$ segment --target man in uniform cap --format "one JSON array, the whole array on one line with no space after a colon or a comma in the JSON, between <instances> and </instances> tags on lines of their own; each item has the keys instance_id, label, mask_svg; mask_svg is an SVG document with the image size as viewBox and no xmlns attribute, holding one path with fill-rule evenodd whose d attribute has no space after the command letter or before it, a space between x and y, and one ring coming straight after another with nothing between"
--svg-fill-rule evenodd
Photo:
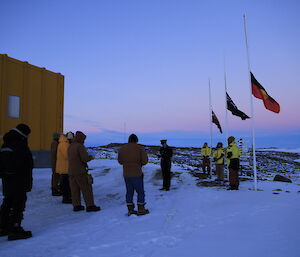
<instances>
[{"instance_id":1,"label":"man in uniform cap","mask_svg":"<svg viewBox=\"0 0 300 257\"><path fill-rule=\"evenodd\" d=\"M167 140L165 139L160 140L162 147L160 147L160 154L158 155L161 159L161 168L163 179L163 187L159 190L169 191L171 179L171 160L173 153L172 148L167 145Z\"/></svg>"}]
</instances>

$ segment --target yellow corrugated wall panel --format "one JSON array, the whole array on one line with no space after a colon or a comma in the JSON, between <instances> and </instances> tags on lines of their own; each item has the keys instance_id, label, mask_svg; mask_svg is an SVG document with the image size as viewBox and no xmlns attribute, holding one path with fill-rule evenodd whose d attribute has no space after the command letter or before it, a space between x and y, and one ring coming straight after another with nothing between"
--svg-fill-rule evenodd
<instances>
[{"instance_id":1,"label":"yellow corrugated wall panel","mask_svg":"<svg viewBox=\"0 0 300 257\"><path fill-rule=\"evenodd\" d=\"M6 106L5 105L6 113L4 114L6 118L4 127L5 131L7 131L11 128L16 126L18 123L22 122L22 105L23 97L22 99L23 89L23 67L22 62L19 61L14 59L8 58L7 57L5 74L4 81L4 86L5 90L4 94ZM19 118L12 118L8 117L8 97L9 95L16 96L20 97L20 114Z\"/></svg>"},{"instance_id":2,"label":"yellow corrugated wall panel","mask_svg":"<svg viewBox=\"0 0 300 257\"><path fill-rule=\"evenodd\" d=\"M19 123L27 123L31 128L32 132L29 138L29 144L32 150L49 150L51 144L53 132L63 132L63 105L64 83L64 76L59 73L55 73L32 65L9 57L0 53L0 116L0 137L9 130L14 127ZM20 118L8 118L8 103L7 99L9 94L19 96L20 98Z\"/></svg>"},{"instance_id":3,"label":"yellow corrugated wall panel","mask_svg":"<svg viewBox=\"0 0 300 257\"><path fill-rule=\"evenodd\" d=\"M25 68L25 75L24 77L26 82L24 86L25 90L24 91L24 102L26 103L24 107L24 122L29 125L32 131L30 138L30 145L32 149L41 149L40 134L41 130L40 121L39 116L40 118L40 108L42 101L40 96L41 94L42 80L41 82L42 75L40 70L28 64L24 64Z\"/></svg>"},{"instance_id":4,"label":"yellow corrugated wall panel","mask_svg":"<svg viewBox=\"0 0 300 257\"><path fill-rule=\"evenodd\" d=\"M42 102L41 107L41 125L43 133L41 140L42 143L41 148L44 150L49 149L51 141L51 137L52 133L56 131L58 119L57 121L58 96L57 98L57 76L53 76L53 74L45 70L44 69L43 74ZM44 121L47 120L47 122Z\"/></svg>"}]
</instances>

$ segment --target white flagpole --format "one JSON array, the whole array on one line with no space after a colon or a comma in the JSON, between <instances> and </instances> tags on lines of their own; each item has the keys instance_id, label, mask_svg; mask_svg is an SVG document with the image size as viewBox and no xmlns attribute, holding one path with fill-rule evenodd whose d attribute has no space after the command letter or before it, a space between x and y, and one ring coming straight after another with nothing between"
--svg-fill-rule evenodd
<instances>
[{"instance_id":1,"label":"white flagpole","mask_svg":"<svg viewBox=\"0 0 300 257\"><path fill-rule=\"evenodd\" d=\"M251 113L252 123L252 144L253 158L253 162L254 180L254 189L256 192L257 188L257 174L256 161L255 142L255 129L254 110L253 104L252 89L251 76L250 71L251 73L250 63L250 59L248 41L247 31L246 20L246 16L244 13L243 17L244 21L244 25L245 39L247 55L248 69L249 78L250 92Z\"/></svg>"},{"instance_id":2,"label":"white flagpole","mask_svg":"<svg viewBox=\"0 0 300 257\"><path fill-rule=\"evenodd\" d=\"M210 78L209 81L209 107L209 111L210 127L210 145L211 153L209 158L210 160L210 179L212 176L212 157L211 159L212 151L212 110L211 95L211 91Z\"/></svg>"},{"instance_id":3,"label":"white flagpole","mask_svg":"<svg viewBox=\"0 0 300 257\"><path fill-rule=\"evenodd\" d=\"M227 86L226 73L226 69L225 56L224 58L224 77L225 93L225 102L226 106L225 121L226 130L225 131L225 144L226 144L228 136L228 129L229 131L228 124L228 117L227 100ZM226 169L227 173L226 171L227 178L229 181L229 171L226 159L226 157L225 155L224 157L226 165ZM226 153L224 154L226 155Z\"/></svg>"}]
</instances>

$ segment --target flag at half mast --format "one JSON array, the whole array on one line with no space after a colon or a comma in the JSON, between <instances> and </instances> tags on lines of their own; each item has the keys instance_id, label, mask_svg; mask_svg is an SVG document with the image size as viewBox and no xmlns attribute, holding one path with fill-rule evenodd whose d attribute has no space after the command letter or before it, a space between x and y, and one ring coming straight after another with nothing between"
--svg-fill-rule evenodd
<instances>
[{"instance_id":1,"label":"flag at half mast","mask_svg":"<svg viewBox=\"0 0 300 257\"><path fill-rule=\"evenodd\" d=\"M221 134L222 134L222 129L218 119L217 118L217 117L213 111L212 112L212 123L214 123L218 128Z\"/></svg>"},{"instance_id":2,"label":"flag at half mast","mask_svg":"<svg viewBox=\"0 0 300 257\"><path fill-rule=\"evenodd\" d=\"M262 86L256 79L252 73L253 72L250 72L251 78L252 94L257 98L263 100L263 101L265 108L273 112L278 113L280 112L280 106L266 91Z\"/></svg>"},{"instance_id":3,"label":"flag at half mast","mask_svg":"<svg viewBox=\"0 0 300 257\"><path fill-rule=\"evenodd\" d=\"M229 96L227 92L226 92L227 108L232 114L239 117L243 120L249 119L250 117L243 112L239 110L232 100L230 96Z\"/></svg>"}]
</instances>

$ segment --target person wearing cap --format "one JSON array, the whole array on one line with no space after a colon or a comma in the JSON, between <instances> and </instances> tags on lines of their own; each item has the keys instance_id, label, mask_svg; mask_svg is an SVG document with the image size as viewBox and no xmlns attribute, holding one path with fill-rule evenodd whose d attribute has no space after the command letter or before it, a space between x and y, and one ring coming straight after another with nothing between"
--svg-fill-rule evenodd
<instances>
[{"instance_id":1,"label":"person wearing cap","mask_svg":"<svg viewBox=\"0 0 300 257\"><path fill-rule=\"evenodd\" d=\"M227 189L230 190L238 190L239 188L239 176L238 171L239 173L239 169L240 163L239 165L240 152L238 147L233 136L230 136L227 141L228 141L228 146L226 150L226 156L229 161L229 167L228 165L229 171L229 177L230 187Z\"/></svg>"},{"instance_id":2,"label":"person wearing cap","mask_svg":"<svg viewBox=\"0 0 300 257\"><path fill-rule=\"evenodd\" d=\"M216 148L216 149L213 153L213 158L216 164L216 171L217 177L216 181L223 181L224 179L224 151L223 144L220 142L218 142Z\"/></svg>"},{"instance_id":3,"label":"person wearing cap","mask_svg":"<svg viewBox=\"0 0 300 257\"><path fill-rule=\"evenodd\" d=\"M60 190L60 174L56 173L56 168L57 154L57 150L59 142L60 133L53 133L52 137L53 139L52 143L51 144L51 165L52 171L51 186L52 196L61 196L62 194Z\"/></svg>"},{"instance_id":4,"label":"person wearing cap","mask_svg":"<svg viewBox=\"0 0 300 257\"><path fill-rule=\"evenodd\" d=\"M148 162L148 157L144 147L138 144L138 138L135 134L131 134L128 139L128 143L122 146L118 153L118 161L123 167L123 175L126 187L126 202L128 210L128 216L133 214L142 215L148 214L149 210L145 208L145 196L144 187L142 166L146 165ZM136 212L134 202L133 204L134 191L138 192L137 193L137 201L138 209Z\"/></svg>"},{"instance_id":5,"label":"person wearing cap","mask_svg":"<svg viewBox=\"0 0 300 257\"><path fill-rule=\"evenodd\" d=\"M68 150L68 155L69 165L68 167L70 183L72 198L73 212L83 211L85 209L81 202L81 192L85 202L86 208L86 212L94 212L102 210L100 207L95 205L94 201L93 190L92 185L88 178L87 169L87 163L95 158L93 156L89 155L84 145L84 143L86 136L83 132L77 131L73 140Z\"/></svg>"},{"instance_id":6,"label":"person wearing cap","mask_svg":"<svg viewBox=\"0 0 300 257\"><path fill-rule=\"evenodd\" d=\"M21 223L23 219L23 213L25 209L27 198L27 192L32 191L32 178L33 160L31 152L28 145L28 136L32 130L25 124L19 124L4 135L3 140L3 144L0 150L0 157L2 180L2 187L4 199L1 206L0 217L0 236L8 236L8 240L27 239L25 238L33 237L31 231L26 231L22 228Z\"/></svg>"},{"instance_id":7,"label":"person wearing cap","mask_svg":"<svg viewBox=\"0 0 300 257\"><path fill-rule=\"evenodd\" d=\"M171 159L173 155L173 151L172 148L167 145L167 141L168 140L164 139L160 141L162 145L160 148L158 157L162 158L161 159L161 162L160 162L163 180L163 187L159 190L168 191L169 191L171 182Z\"/></svg>"},{"instance_id":8,"label":"person wearing cap","mask_svg":"<svg viewBox=\"0 0 300 257\"><path fill-rule=\"evenodd\" d=\"M202 168L204 175L206 172L206 170L209 175L210 173L210 161L211 149L206 142L203 145L202 149L201 147L202 163Z\"/></svg>"},{"instance_id":9,"label":"person wearing cap","mask_svg":"<svg viewBox=\"0 0 300 257\"><path fill-rule=\"evenodd\" d=\"M69 166L68 155L68 149L70 145L70 144L66 136L62 134L59 138L59 142L57 150L56 172L60 175L61 188L62 194L62 203L67 204L68 204L72 203L71 196L71 192L69 183L68 164Z\"/></svg>"}]
</instances>

